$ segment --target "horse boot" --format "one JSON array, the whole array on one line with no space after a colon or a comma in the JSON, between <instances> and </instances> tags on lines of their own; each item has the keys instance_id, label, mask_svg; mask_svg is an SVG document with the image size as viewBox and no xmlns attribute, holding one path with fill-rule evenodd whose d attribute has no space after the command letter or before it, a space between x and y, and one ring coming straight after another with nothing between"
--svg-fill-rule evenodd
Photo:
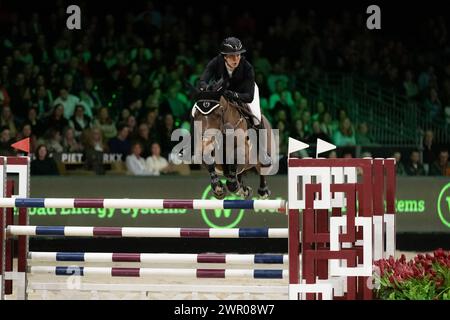
<instances>
[{"instance_id":1,"label":"horse boot","mask_svg":"<svg viewBox=\"0 0 450 320\"><path fill-rule=\"evenodd\" d=\"M259 130L262 129L266 129L264 126L262 120L260 123L255 125L255 126L258 130L257 134L258 148L257 146L259 161L262 167L270 167L272 164L272 160L268 154L267 151L267 134L260 135ZM262 149L261 151L259 150Z\"/></svg>"},{"instance_id":2,"label":"horse boot","mask_svg":"<svg viewBox=\"0 0 450 320\"><path fill-rule=\"evenodd\" d=\"M215 165L208 165L207 168L210 175L211 183L211 190L215 198L221 200L225 198L226 194L226 189L220 180L216 172L215 171Z\"/></svg>"},{"instance_id":3,"label":"horse boot","mask_svg":"<svg viewBox=\"0 0 450 320\"><path fill-rule=\"evenodd\" d=\"M237 177L236 170L237 169L235 164L230 164L232 165L225 166L227 167L225 172L223 173L225 174L227 179L226 184L226 186L229 192L233 193L237 193L240 189L240 184Z\"/></svg>"}]
</instances>

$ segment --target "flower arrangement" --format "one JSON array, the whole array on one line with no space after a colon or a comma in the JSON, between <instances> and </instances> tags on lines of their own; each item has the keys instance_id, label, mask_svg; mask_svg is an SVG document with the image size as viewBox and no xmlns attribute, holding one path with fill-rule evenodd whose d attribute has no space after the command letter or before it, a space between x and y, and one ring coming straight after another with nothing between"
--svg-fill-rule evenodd
<instances>
[{"instance_id":1,"label":"flower arrangement","mask_svg":"<svg viewBox=\"0 0 450 320\"><path fill-rule=\"evenodd\" d=\"M450 252L439 249L430 254L418 254L411 260L407 262L405 255L395 260L392 256L387 259L376 260L375 264L377 271L375 277L378 285L375 290L376 295L379 299L392 300L450 300Z\"/></svg>"}]
</instances>

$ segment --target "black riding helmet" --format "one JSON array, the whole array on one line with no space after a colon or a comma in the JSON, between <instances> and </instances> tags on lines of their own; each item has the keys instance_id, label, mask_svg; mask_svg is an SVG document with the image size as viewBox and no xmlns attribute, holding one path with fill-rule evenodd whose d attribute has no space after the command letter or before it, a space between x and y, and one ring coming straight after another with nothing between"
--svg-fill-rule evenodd
<instances>
[{"instance_id":1,"label":"black riding helmet","mask_svg":"<svg viewBox=\"0 0 450 320\"><path fill-rule=\"evenodd\" d=\"M244 49L242 44L240 40L238 38L234 37L229 37L223 40L221 47L221 51L220 53L224 55L231 54L240 54L246 52L246 49Z\"/></svg>"}]
</instances>

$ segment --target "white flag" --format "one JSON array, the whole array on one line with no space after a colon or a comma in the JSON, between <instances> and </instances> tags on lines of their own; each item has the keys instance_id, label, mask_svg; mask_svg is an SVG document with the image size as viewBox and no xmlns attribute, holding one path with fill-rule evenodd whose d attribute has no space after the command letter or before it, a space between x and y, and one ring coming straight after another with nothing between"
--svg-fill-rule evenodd
<instances>
[{"instance_id":1,"label":"white flag","mask_svg":"<svg viewBox=\"0 0 450 320\"><path fill-rule=\"evenodd\" d=\"M289 136L288 145L288 151L289 155L291 153L305 149L309 147L309 145L300 141L297 140L290 137Z\"/></svg>"},{"instance_id":2,"label":"white flag","mask_svg":"<svg viewBox=\"0 0 450 320\"><path fill-rule=\"evenodd\" d=\"M318 138L317 140L316 155L316 159L320 153L326 152L331 150L336 149L336 146L332 144Z\"/></svg>"}]
</instances>

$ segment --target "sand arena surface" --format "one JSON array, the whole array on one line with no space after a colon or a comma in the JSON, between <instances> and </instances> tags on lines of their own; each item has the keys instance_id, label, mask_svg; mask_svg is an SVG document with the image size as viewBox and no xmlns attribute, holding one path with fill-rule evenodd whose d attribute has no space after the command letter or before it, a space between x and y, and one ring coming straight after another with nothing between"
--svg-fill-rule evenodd
<instances>
[{"instance_id":1,"label":"sand arena surface","mask_svg":"<svg viewBox=\"0 0 450 320\"><path fill-rule=\"evenodd\" d=\"M119 299L134 300L138 299L165 300L175 299L180 300L195 299L204 300L211 299L215 300L224 299L247 300L286 300L288 296L287 289L288 279L192 279L177 277L126 278L99 276L80 277L74 276L67 277L42 274L35 274L28 277L29 281L28 298L32 300L96 300ZM178 264L174 265L162 264L155 265L134 263L90 263L89 266L96 267L134 267L157 268L187 268L248 269L281 269L282 265L264 265L250 266L215 264ZM214 292L214 290L222 286L250 286L265 290L265 293L242 293ZM142 286L155 285L155 290L149 291L107 291L108 284L128 284L134 289ZM197 289L208 285L212 292L180 292L179 290L167 291L170 285L181 286L191 289L197 287ZM62 290L33 290L29 288L38 283L51 283L68 289ZM80 287L96 285L105 283L104 290L75 290ZM418 252L402 252L396 251L396 259L403 253L410 259L415 256ZM33 262L33 265L55 265L55 263L43 262ZM74 266L77 264L57 262L61 265ZM15 295L6 297L8 299L15 299Z\"/></svg>"}]
</instances>

